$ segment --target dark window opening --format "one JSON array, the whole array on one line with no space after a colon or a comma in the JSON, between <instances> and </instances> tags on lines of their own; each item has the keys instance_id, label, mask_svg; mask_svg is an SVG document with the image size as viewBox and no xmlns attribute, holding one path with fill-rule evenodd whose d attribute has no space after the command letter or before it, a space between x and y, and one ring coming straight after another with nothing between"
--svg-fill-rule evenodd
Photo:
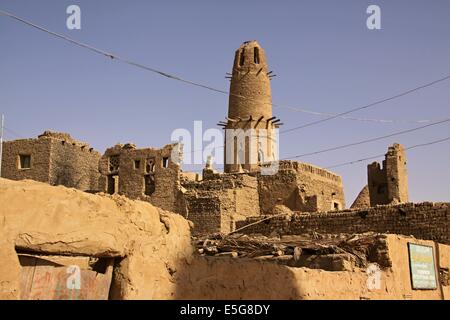
<instances>
[{"instance_id":1,"label":"dark window opening","mask_svg":"<svg viewBox=\"0 0 450 320\"><path fill-rule=\"evenodd\" d=\"M31 168L31 156L29 155L20 155L19 158L19 169L27 169Z\"/></svg>"},{"instance_id":2,"label":"dark window opening","mask_svg":"<svg viewBox=\"0 0 450 320\"><path fill-rule=\"evenodd\" d=\"M340 210L340 206L338 202L333 202L333 209L336 211Z\"/></svg>"},{"instance_id":3,"label":"dark window opening","mask_svg":"<svg viewBox=\"0 0 450 320\"><path fill-rule=\"evenodd\" d=\"M136 169L140 169L140 160L135 160L134 163L134 168Z\"/></svg>"},{"instance_id":4,"label":"dark window opening","mask_svg":"<svg viewBox=\"0 0 450 320\"><path fill-rule=\"evenodd\" d=\"M240 56L239 65L239 66L243 66L245 61L245 50L244 48L241 52Z\"/></svg>"},{"instance_id":5,"label":"dark window opening","mask_svg":"<svg viewBox=\"0 0 450 320\"><path fill-rule=\"evenodd\" d=\"M119 176L117 175L109 175L107 179L107 193L112 195L118 193L119 185Z\"/></svg>"},{"instance_id":6,"label":"dark window opening","mask_svg":"<svg viewBox=\"0 0 450 320\"><path fill-rule=\"evenodd\" d=\"M384 185L380 185L377 189L377 193L380 194L385 194L386 192L386 186Z\"/></svg>"},{"instance_id":7,"label":"dark window opening","mask_svg":"<svg viewBox=\"0 0 450 320\"><path fill-rule=\"evenodd\" d=\"M118 155L113 156L109 157L109 166L110 172L118 171L119 170L119 166L120 160Z\"/></svg>"},{"instance_id":8,"label":"dark window opening","mask_svg":"<svg viewBox=\"0 0 450 320\"><path fill-rule=\"evenodd\" d=\"M149 196L153 194L155 191L156 186L155 184L155 180L153 175L148 175L144 176L144 194Z\"/></svg>"},{"instance_id":9,"label":"dark window opening","mask_svg":"<svg viewBox=\"0 0 450 320\"><path fill-rule=\"evenodd\" d=\"M260 62L259 52L259 48L255 47L254 50L254 60L255 64L259 64Z\"/></svg>"},{"instance_id":10,"label":"dark window opening","mask_svg":"<svg viewBox=\"0 0 450 320\"><path fill-rule=\"evenodd\" d=\"M163 168L168 168L169 164L169 159L168 157L164 157L162 160L162 164Z\"/></svg>"}]
</instances>

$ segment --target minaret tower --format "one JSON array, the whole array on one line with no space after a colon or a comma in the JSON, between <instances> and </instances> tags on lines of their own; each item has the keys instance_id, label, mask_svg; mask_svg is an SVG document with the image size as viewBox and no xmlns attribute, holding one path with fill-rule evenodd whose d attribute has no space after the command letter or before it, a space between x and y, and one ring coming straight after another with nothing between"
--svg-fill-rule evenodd
<instances>
[{"instance_id":1,"label":"minaret tower","mask_svg":"<svg viewBox=\"0 0 450 320\"><path fill-rule=\"evenodd\" d=\"M274 129L281 125L280 120L272 115L272 105L270 81L274 75L269 71L264 51L257 41L246 41L236 51L231 77L228 114L225 121L218 123L226 129L225 140L225 161L224 172L229 173L246 171L251 172L259 171L262 163L278 160L278 147Z\"/></svg>"}]
</instances>

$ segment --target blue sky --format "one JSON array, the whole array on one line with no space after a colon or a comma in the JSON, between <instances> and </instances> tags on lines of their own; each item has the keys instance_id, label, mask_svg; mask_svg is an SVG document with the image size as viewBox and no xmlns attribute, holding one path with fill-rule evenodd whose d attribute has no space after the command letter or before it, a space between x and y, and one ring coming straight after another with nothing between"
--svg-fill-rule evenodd
<instances>
[{"instance_id":1,"label":"blue sky","mask_svg":"<svg viewBox=\"0 0 450 320\"><path fill-rule=\"evenodd\" d=\"M146 65L228 91L229 81L223 77L231 70L235 50L243 41L256 39L265 50L270 67L278 76L272 82L273 103L323 112L337 113L382 99L450 74L450 0L421 1L415 0L377 1L373 0L313 1L130 1L0 0L0 8L32 21L49 29ZM86 141L101 152L118 142L135 142L138 147L159 146L169 143L172 131L178 128L192 129L194 120L202 120L204 128L216 127L216 123L226 116L229 97L161 77L102 57L0 15L0 111L6 115L6 126L16 133L6 132L6 138L33 137L47 129L68 132L77 139ZM280 154L282 158L335 146L415 127L420 125L406 122L391 124L337 119L280 136ZM408 151L409 188L411 201L450 201L450 142ZM351 115L355 117L411 121L427 119L438 120L450 117L450 80L406 96ZM409 146L450 136L450 125L446 123L412 133L353 147L299 159L323 167L385 153L389 144L396 142ZM352 202L367 180L368 161L333 169L344 178L347 206ZM285 130L322 118L274 106L274 114L283 120ZM72 4L80 5L82 30L68 30L66 26L66 7ZM381 7L381 30L368 30L366 26L366 9L371 3Z\"/></svg>"}]
</instances>

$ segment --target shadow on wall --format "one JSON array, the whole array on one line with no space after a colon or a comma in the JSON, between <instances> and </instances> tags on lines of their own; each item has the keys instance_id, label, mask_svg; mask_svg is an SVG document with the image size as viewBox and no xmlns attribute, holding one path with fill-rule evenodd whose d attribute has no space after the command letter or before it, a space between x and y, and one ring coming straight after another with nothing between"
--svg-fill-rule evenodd
<instances>
[{"instance_id":1,"label":"shadow on wall","mask_svg":"<svg viewBox=\"0 0 450 320\"><path fill-rule=\"evenodd\" d=\"M183 267L177 271L175 280L177 284L174 299L186 300L193 299L205 300L208 299L231 300L240 300L244 299L257 300L294 300L302 298L302 293L294 274L289 267L276 264L264 262L252 259L243 259L239 258L235 259L227 257L215 257L195 256L190 264Z\"/></svg>"}]
</instances>

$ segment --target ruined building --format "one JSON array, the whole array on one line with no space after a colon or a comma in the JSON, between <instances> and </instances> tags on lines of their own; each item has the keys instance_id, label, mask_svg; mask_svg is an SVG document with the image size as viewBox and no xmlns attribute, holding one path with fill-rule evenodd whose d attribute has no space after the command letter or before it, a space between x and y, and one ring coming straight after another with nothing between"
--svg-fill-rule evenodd
<instances>
[{"instance_id":1,"label":"ruined building","mask_svg":"<svg viewBox=\"0 0 450 320\"><path fill-rule=\"evenodd\" d=\"M46 131L35 139L23 139L4 142L3 147L2 170L2 177L13 180L30 179L47 183L51 185L62 185L79 189L85 191L94 191L98 189L98 181L99 177L98 164L101 155L95 151L86 143L77 141L71 138L70 134Z\"/></svg>"},{"instance_id":2,"label":"ruined building","mask_svg":"<svg viewBox=\"0 0 450 320\"><path fill-rule=\"evenodd\" d=\"M225 135L225 159L224 173L216 173L209 164L203 172L203 181L182 181L184 208L184 215L195 223L197 232L229 232L235 230L237 223L262 214L272 214L277 206L284 206L294 211L326 212L346 208L341 177L331 172L312 165L293 161L278 161L272 172L267 170L278 157L278 142L274 131L281 125L280 120L272 115L272 108L270 84L271 73L268 68L264 51L256 41L249 41L243 43L236 52L231 77L228 116L224 122L218 123L227 131Z\"/></svg>"},{"instance_id":3,"label":"ruined building","mask_svg":"<svg viewBox=\"0 0 450 320\"><path fill-rule=\"evenodd\" d=\"M271 214L276 205L284 205L293 211L310 212L325 212L345 209L345 200L342 181L340 176L325 169L310 164L287 160L279 162L278 172L273 175L258 175L259 184L260 204L262 214Z\"/></svg>"},{"instance_id":4,"label":"ruined building","mask_svg":"<svg viewBox=\"0 0 450 320\"><path fill-rule=\"evenodd\" d=\"M194 222L196 233L227 232L235 231L237 223L265 214L272 214L281 207L300 212L324 212L340 210L346 207L341 177L327 170L308 164L292 161L273 161L278 159L278 143L275 132L282 123L272 115L270 80L273 75L268 68L264 51L256 41L247 41L236 51L231 78L228 117L220 124L228 132L225 136L225 165L224 174L214 171L212 163L208 163L201 178L196 174L183 172L180 165L181 144L169 144L160 149L150 148L139 149L131 143L111 147L101 156L86 145L71 139L69 135L46 132L37 139L19 140L5 143L3 167L3 177L15 180L32 179L55 185L59 184L84 190L95 190L106 193L124 195L132 199L147 201L160 208L178 213Z\"/></svg>"},{"instance_id":5,"label":"ruined building","mask_svg":"<svg viewBox=\"0 0 450 320\"><path fill-rule=\"evenodd\" d=\"M118 194L125 195L132 199L137 199L149 202L161 208L175 212L180 212L178 207L180 176L180 167L177 161L173 161L172 156L172 151L177 148L177 144L169 144L160 149L151 148L137 149L135 145L131 144L123 145L119 144L106 150L99 163L99 169L101 176L99 184L99 190L111 194Z\"/></svg>"},{"instance_id":6,"label":"ruined building","mask_svg":"<svg viewBox=\"0 0 450 320\"><path fill-rule=\"evenodd\" d=\"M407 160L405 151L402 145L396 143L389 147L381 167L380 163L376 162L369 164L367 168L368 184L361 190L350 209L358 209L372 207L379 205L408 203L408 188L407 165Z\"/></svg>"},{"instance_id":7,"label":"ruined building","mask_svg":"<svg viewBox=\"0 0 450 320\"><path fill-rule=\"evenodd\" d=\"M280 126L280 120L272 115L272 107L270 81L271 75L266 61L265 52L256 41L243 42L236 52L231 77L228 116L225 121L218 124L226 129L225 140L225 162L224 172L229 173L244 170L250 172L259 171L259 165L265 162L278 160L277 147L277 140L274 130Z\"/></svg>"},{"instance_id":8,"label":"ruined building","mask_svg":"<svg viewBox=\"0 0 450 320\"><path fill-rule=\"evenodd\" d=\"M389 148L381 167L377 161L368 166L368 185L370 197L370 205L372 206L395 203L403 203L408 202L408 181L406 165L406 155L403 147L399 144L394 144Z\"/></svg>"},{"instance_id":9,"label":"ruined building","mask_svg":"<svg viewBox=\"0 0 450 320\"><path fill-rule=\"evenodd\" d=\"M278 205L293 211L324 212L346 208L341 177L329 171L308 164L292 161L279 161L270 174L263 171L278 158L278 143L274 132L282 123L272 115L270 84L271 73L268 68L264 51L255 40L243 43L236 52L231 78L228 117L220 125L232 132L231 138L226 133L225 168L224 173L215 172L210 162L204 171L202 179L191 173L182 172L179 159L181 144L169 144L160 149L150 148L139 149L133 144L119 144L106 150L102 157L85 143L76 141L64 133L45 132L36 139L28 139L5 142L2 177L14 180L31 179L54 185L62 185L82 190L124 195L130 198L146 201L163 209L179 213L194 222L196 233L229 232L235 230L237 223L248 218L273 213Z\"/></svg>"}]
</instances>

